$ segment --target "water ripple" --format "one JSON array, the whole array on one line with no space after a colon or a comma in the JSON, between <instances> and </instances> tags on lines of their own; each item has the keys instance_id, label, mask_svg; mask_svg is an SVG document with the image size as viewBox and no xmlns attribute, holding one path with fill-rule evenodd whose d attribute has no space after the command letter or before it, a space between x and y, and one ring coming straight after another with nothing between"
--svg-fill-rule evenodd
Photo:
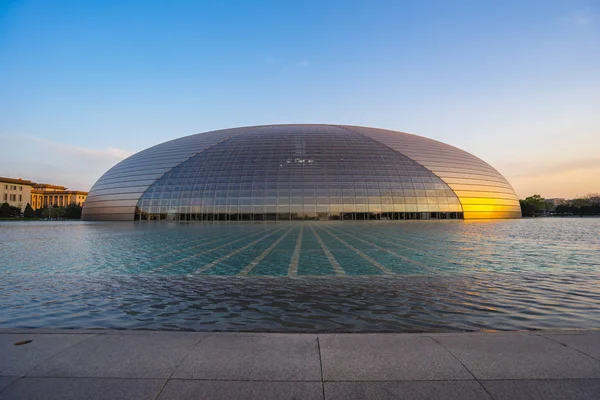
<instances>
[{"instance_id":1,"label":"water ripple","mask_svg":"<svg viewBox=\"0 0 600 400\"><path fill-rule=\"evenodd\" d=\"M332 276L334 269L311 230L305 228L296 276L285 276L301 229L290 230L290 237L277 243L279 225L270 224L234 224L183 226L163 224L49 223L0 223L0 252L5 260L0 266L0 327L159 329L217 331L338 332L389 332L587 328L600 328L600 219L544 219L488 222L312 224L324 245L348 275ZM225 276L240 271L252 262L257 263L247 277ZM375 261L395 274L383 276L370 260ZM206 274L190 274L220 259ZM251 246L244 247L271 232L276 234Z\"/></svg>"}]
</instances>

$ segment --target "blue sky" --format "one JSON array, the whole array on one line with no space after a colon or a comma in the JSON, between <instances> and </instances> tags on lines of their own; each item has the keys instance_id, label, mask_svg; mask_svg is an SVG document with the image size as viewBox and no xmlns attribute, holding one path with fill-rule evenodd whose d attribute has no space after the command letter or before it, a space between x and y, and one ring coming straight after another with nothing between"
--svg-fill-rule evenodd
<instances>
[{"instance_id":1,"label":"blue sky","mask_svg":"<svg viewBox=\"0 0 600 400\"><path fill-rule=\"evenodd\" d=\"M468 151L489 162L507 177L522 198L537 192L546 197L568 197L600 190L600 3L592 0L536 1L158 1L22 1L0 0L0 175L68 185L72 188L88 189L101 174L125 156L170 139L209 130L248 125L280 123L338 123L371 126L409 132L437 139Z\"/></svg>"}]
</instances>

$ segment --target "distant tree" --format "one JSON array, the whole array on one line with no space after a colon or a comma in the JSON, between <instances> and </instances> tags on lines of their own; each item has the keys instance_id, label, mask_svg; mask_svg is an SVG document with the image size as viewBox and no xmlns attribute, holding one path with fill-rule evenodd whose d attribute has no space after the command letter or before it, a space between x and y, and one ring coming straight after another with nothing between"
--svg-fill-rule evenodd
<instances>
[{"instance_id":1,"label":"distant tree","mask_svg":"<svg viewBox=\"0 0 600 400\"><path fill-rule=\"evenodd\" d=\"M13 217L18 217L22 216L22 212L20 208L21 207L14 206L10 206L10 216Z\"/></svg>"},{"instance_id":2,"label":"distant tree","mask_svg":"<svg viewBox=\"0 0 600 400\"><path fill-rule=\"evenodd\" d=\"M544 211L547 213L551 211L554 211L556 207L554 203L552 201L546 200L544 202Z\"/></svg>"},{"instance_id":3,"label":"distant tree","mask_svg":"<svg viewBox=\"0 0 600 400\"><path fill-rule=\"evenodd\" d=\"M545 199L539 195L537 194L530 197L528 197L524 200L536 208L536 210L543 210L544 208L545 203Z\"/></svg>"},{"instance_id":4,"label":"distant tree","mask_svg":"<svg viewBox=\"0 0 600 400\"><path fill-rule=\"evenodd\" d=\"M600 215L600 195L593 193L588 194L588 195L575 198L570 200L566 203L556 207L556 212L562 215L569 214L574 215L578 215L582 217L588 215Z\"/></svg>"},{"instance_id":5,"label":"distant tree","mask_svg":"<svg viewBox=\"0 0 600 400\"><path fill-rule=\"evenodd\" d=\"M46 207L42 207L42 208L37 209L34 211L35 215L36 218L40 218L44 217L44 214L47 209Z\"/></svg>"},{"instance_id":6,"label":"distant tree","mask_svg":"<svg viewBox=\"0 0 600 400\"><path fill-rule=\"evenodd\" d=\"M537 194L532 196L528 197L524 200L520 200L520 203L523 216L533 216L541 214L545 212L547 207L546 200L542 197Z\"/></svg>"},{"instance_id":7,"label":"distant tree","mask_svg":"<svg viewBox=\"0 0 600 400\"><path fill-rule=\"evenodd\" d=\"M10 217L11 212L11 208L9 204L6 202L1 205L0 206L0 217L5 218L6 218Z\"/></svg>"},{"instance_id":8,"label":"distant tree","mask_svg":"<svg viewBox=\"0 0 600 400\"><path fill-rule=\"evenodd\" d=\"M592 205L600 205L600 193L589 193L582 197L588 200Z\"/></svg>"},{"instance_id":9,"label":"distant tree","mask_svg":"<svg viewBox=\"0 0 600 400\"><path fill-rule=\"evenodd\" d=\"M590 200L584 197L579 197L572 200L571 201L571 209L573 214L580 215L582 218L586 213L587 209L591 204Z\"/></svg>"},{"instance_id":10,"label":"distant tree","mask_svg":"<svg viewBox=\"0 0 600 400\"><path fill-rule=\"evenodd\" d=\"M66 213L65 207L53 207L52 210L51 214L52 218L64 218Z\"/></svg>"},{"instance_id":11,"label":"distant tree","mask_svg":"<svg viewBox=\"0 0 600 400\"><path fill-rule=\"evenodd\" d=\"M35 212L29 203L28 202L23 213L23 216L26 218L34 218L35 216Z\"/></svg>"},{"instance_id":12,"label":"distant tree","mask_svg":"<svg viewBox=\"0 0 600 400\"><path fill-rule=\"evenodd\" d=\"M65 218L72 219L79 219L81 218L82 208L81 206L75 203L73 203L68 205L65 209Z\"/></svg>"},{"instance_id":13,"label":"distant tree","mask_svg":"<svg viewBox=\"0 0 600 400\"><path fill-rule=\"evenodd\" d=\"M20 208L15 206L12 206L5 202L1 205L0 206L0 217L5 218L15 218L20 217L22 213Z\"/></svg>"},{"instance_id":14,"label":"distant tree","mask_svg":"<svg viewBox=\"0 0 600 400\"><path fill-rule=\"evenodd\" d=\"M56 206L50 206L48 207L43 209L42 214L42 218L47 218L54 219L60 216L60 207Z\"/></svg>"},{"instance_id":15,"label":"distant tree","mask_svg":"<svg viewBox=\"0 0 600 400\"><path fill-rule=\"evenodd\" d=\"M579 208L591 205L591 202L589 198L583 197L579 197L572 200L571 199L571 204L575 207Z\"/></svg>"},{"instance_id":16,"label":"distant tree","mask_svg":"<svg viewBox=\"0 0 600 400\"><path fill-rule=\"evenodd\" d=\"M571 212L570 209L571 208L569 205L565 204L561 204L556 207L556 212L560 214L562 216Z\"/></svg>"}]
</instances>

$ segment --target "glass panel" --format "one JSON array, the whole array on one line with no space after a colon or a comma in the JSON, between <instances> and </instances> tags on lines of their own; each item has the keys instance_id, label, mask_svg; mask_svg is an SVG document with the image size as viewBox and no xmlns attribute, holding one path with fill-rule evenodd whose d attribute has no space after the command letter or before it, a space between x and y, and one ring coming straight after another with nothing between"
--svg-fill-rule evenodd
<instances>
[{"instance_id":1,"label":"glass panel","mask_svg":"<svg viewBox=\"0 0 600 400\"><path fill-rule=\"evenodd\" d=\"M343 213L354 213L350 219L389 218L380 213L415 213L414 218L442 218L440 213L462 213L461 200L468 217L516 216L520 211L517 198L509 183L490 166L466 152L426 138L378 129L319 125L289 125L240 128L190 136L156 146L136 154L113 167L92 188L83 214L130 213L128 205L137 205L140 215L160 206L154 213L180 213L185 219L187 214L230 213L242 220L271 218L281 212L281 218L322 218Z\"/></svg>"}]
</instances>

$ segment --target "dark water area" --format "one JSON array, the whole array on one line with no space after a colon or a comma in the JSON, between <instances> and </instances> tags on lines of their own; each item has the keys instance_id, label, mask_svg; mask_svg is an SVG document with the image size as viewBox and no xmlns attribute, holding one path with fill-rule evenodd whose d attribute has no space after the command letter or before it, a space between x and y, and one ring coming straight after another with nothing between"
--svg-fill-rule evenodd
<instances>
[{"instance_id":1,"label":"dark water area","mask_svg":"<svg viewBox=\"0 0 600 400\"><path fill-rule=\"evenodd\" d=\"M0 224L0 328L90 328L297 332L421 332L581 328L600 328L600 219L555 219L496 221L423 221L407 222L184 225L163 223L9 222Z\"/></svg>"}]
</instances>

